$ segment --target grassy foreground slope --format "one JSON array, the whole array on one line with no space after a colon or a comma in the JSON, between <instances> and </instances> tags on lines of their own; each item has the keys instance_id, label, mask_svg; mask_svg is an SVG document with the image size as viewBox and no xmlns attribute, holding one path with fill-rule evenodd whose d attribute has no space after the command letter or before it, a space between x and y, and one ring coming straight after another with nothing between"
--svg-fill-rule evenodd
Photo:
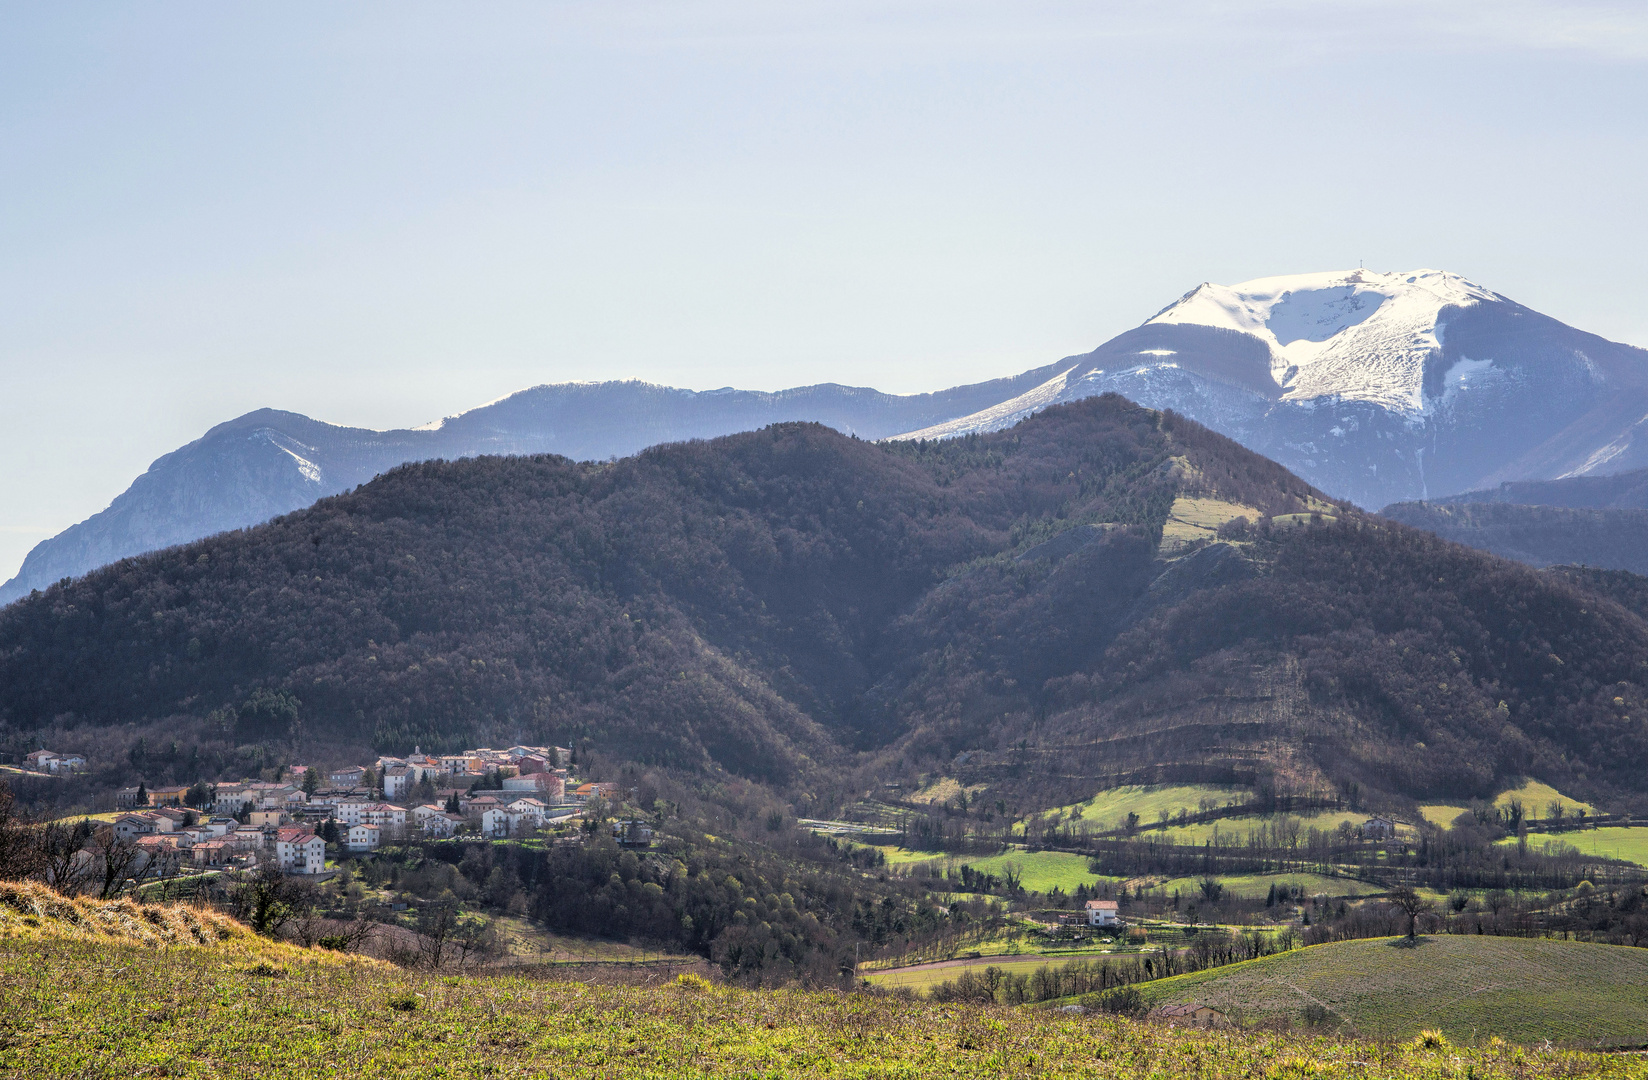
<instances>
[{"instance_id":1,"label":"grassy foreground slope","mask_svg":"<svg viewBox=\"0 0 1648 1080\"><path fill-rule=\"evenodd\" d=\"M1141 985L1141 991L1151 1005L1194 1001L1219 1008L1243 1024L1304 1020L1311 1005L1328 1011L1320 1024L1352 1035L1385 1038L1409 1037L1423 1029L1440 1029L1451 1039L1468 1041L1496 1036L1525 1043L1548 1039L1571 1045L1614 1046L1648 1044L1648 949L1552 940L1442 935L1420 939L1414 948L1399 938L1331 943Z\"/></svg>"},{"instance_id":2,"label":"grassy foreground slope","mask_svg":"<svg viewBox=\"0 0 1648 1080\"><path fill-rule=\"evenodd\" d=\"M609 1077L1171 1077L1648 1077L1648 1061L1502 1046L1481 1050L1329 1040L1239 1032L1195 1033L1051 1011L915 1003L859 994L736 990L671 984L659 989L600 987L519 977L423 976L377 963L264 942L206 915L128 904L106 918L86 902L53 912L35 898L0 889L0 1075L8 1077L489 1077L512 1076ZM140 927L184 927L166 942ZM196 936L184 914L206 930Z\"/></svg>"},{"instance_id":3,"label":"grassy foreground slope","mask_svg":"<svg viewBox=\"0 0 1648 1080\"><path fill-rule=\"evenodd\" d=\"M248 964L238 945L160 950L66 939L13 940L0 946L0 1073L10 1076L329 1077L478 1077L555 1075L569 1077L1166 1077L1185 1078L1346 1076L1359 1077L1493 1077L1648 1077L1648 1062L1506 1048L1464 1051L1240 1033L1195 1034L1111 1019L1066 1016L1041 1010L930 1005L859 995L772 991L613 988L519 978L432 978L343 964Z\"/></svg>"}]
</instances>

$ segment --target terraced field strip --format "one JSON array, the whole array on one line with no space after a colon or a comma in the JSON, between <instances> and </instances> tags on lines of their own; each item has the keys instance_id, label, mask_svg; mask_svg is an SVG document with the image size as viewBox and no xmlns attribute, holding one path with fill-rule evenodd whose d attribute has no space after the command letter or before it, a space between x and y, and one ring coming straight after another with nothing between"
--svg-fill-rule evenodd
<instances>
[{"instance_id":1,"label":"terraced field strip","mask_svg":"<svg viewBox=\"0 0 1648 1080\"><path fill-rule=\"evenodd\" d=\"M976 972L992 966L1006 973L1027 975L1044 966L1060 966L1076 960L1102 959L1104 954L1065 952L1053 955L1037 955L1015 954L958 959L867 973L863 976L874 985L886 989L907 988L923 992L937 984L957 978L964 969L971 968Z\"/></svg>"},{"instance_id":2,"label":"terraced field strip","mask_svg":"<svg viewBox=\"0 0 1648 1080\"><path fill-rule=\"evenodd\" d=\"M1279 890L1282 886L1303 887L1306 896L1355 897L1378 894L1387 891L1383 887L1354 879L1306 873L1284 873L1272 875L1253 875L1221 876L1215 877L1226 891L1245 898L1263 898L1274 884ZM1168 894L1178 890L1184 900L1192 900L1201 897L1200 877L1186 877L1167 880L1155 887Z\"/></svg>"},{"instance_id":3,"label":"terraced field strip","mask_svg":"<svg viewBox=\"0 0 1648 1080\"><path fill-rule=\"evenodd\" d=\"M1210 1005L1245 1025L1282 1020L1300 1023L1309 1005L1327 1010L1324 1026L1361 1036L1404 1039L1425 1028L1439 1028L1455 1041L1485 1040L1492 1035L1523 1042L1551 1041L1576 1045L1637 1045L1648 1043L1648 949L1549 940L1443 935L1421 939L1417 947L1408 947L1402 938L1330 943L1140 986L1150 1005L1193 1002Z\"/></svg>"},{"instance_id":4,"label":"terraced field strip","mask_svg":"<svg viewBox=\"0 0 1648 1080\"><path fill-rule=\"evenodd\" d=\"M1171 838L1173 843L1201 845L1217 836L1233 836L1245 840L1246 836L1262 827L1268 828L1285 817L1297 823L1302 831L1314 828L1325 831L1336 830L1341 823L1348 823L1354 827L1366 823L1369 815L1362 812L1328 811L1324 812L1290 815L1262 815L1225 819L1182 826L1172 826L1164 830L1153 830L1146 835L1153 838Z\"/></svg>"}]
</instances>

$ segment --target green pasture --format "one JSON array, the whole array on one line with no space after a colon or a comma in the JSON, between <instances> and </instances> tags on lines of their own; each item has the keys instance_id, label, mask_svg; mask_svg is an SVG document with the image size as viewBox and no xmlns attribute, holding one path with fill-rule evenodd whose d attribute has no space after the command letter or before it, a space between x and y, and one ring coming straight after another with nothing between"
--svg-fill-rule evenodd
<instances>
[{"instance_id":1,"label":"green pasture","mask_svg":"<svg viewBox=\"0 0 1648 1080\"><path fill-rule=\"evenodd\" d=\"M1408 1038L1422 1029L1438 1029L1455 1042L1486 1042L1492 1035L1518 1042L1554 1042L1583 1046L1641 1045L1648 1040L1648 949L1541 939L1441 935L1421 938L1413 948L1402 938L1350 941L1316 946L1139 986L1149 1005L1196 1002L1221 1010L1240 1024L1314 1025L1322 1031L1367 1038Z\"/></svg>"},{"instance_id":2,"label":"green pasture","mask_svg":"<svg viewBox=\"0 0 1648 1080\"><path fill-rule=\"evenodd\" d=\"M1251 795L1251 788L1225 785L1172 784L1146 786L1132 785L1105 790L1082 802L1053 808L1043 813L1047 817L1058 816L1067 819L1089 822L1095 831L1124 826L1129 812L1137 813L1141 824L1154 824L1163 810L1173 817L1182 809L1190 813L1198 812L1203 802L1209 801L1220 807L1244 801Z\"/></svg>"},{"instance_id":3,"label":"green pasture","mask_svg":"<svg viewBox=\"0 0 1648 1080\"><path fill-rule=\"evenodd\" d=\"M1443 828L1449 828L1460 815L1468 812L1468 807L1450 804L1426 804L1419 807L1422 817L1431 824Z\"/></svg>"},{"instance_id":4,"label":"green pasture","mask_svg":"<svg viewBox=\"0 0 1648 1080\"><path fill-rule=\"evenodd\" d=\"M1088 871L1088 857L1070 853L1010 851L995 856L979 856L913 851L895 847L881 847L890 867L907 867L916 864L931 864L945 870L965 864L979 871L1000 876L1009 863L1016 864L1021 869L1021 883L1025 889L1035 892L1046 892L1055 887L1071 893L1080 885L1091 885L1102 879ZM1106 878L1111 881L1121 880L1116 878Z\"/></svg>"},{"instance_id":5,"label":"green pasture","mask_svg":"<svg viewBox=\"0 0 1648 1080\"><path fill-rule=\"evenodd\" d=\"M1265 898L1273 884L1279 888L1284 885L1302 887L1307 897L1321 895L1352 898L1382 893L1386 890L1375 885L1353 879L1306 873L1286 873L1271 875L1247 875L1215 876L1227 892L1243 898ZM1177 890L1185 901L1197 899L1201 896L1201 877L1185 877L1166 880L1154 888L1168 896Z\"/></svg>"},{"instance_id":6,"label":"green pasture","mask_svg":"<svg viewBox=\"0 0 1648 1080\"><path fill-rule=\"evenodd\" d=\"M1595 808L1589 804L1567 797L1549 785L1538 781L1527 780L1518 788L1506 791L1495 797L1494 806L1502 810L1507 809L1512 800L1520 800L1528 817L1543 818L1548 816L1548 806L1553 802L1561 802L1565 815L1572 815L1576 809L1582 808L1589 814L1595 812Z\"/></svg>"},{"instance_id":7,"label":"green pasture","mask_svg":"<svg viewBox=\"0 0 1648 1080\"><path fill-rule=\"evenodd\" d=\"M1549 807L1554 801L1562 804L1564 816L1573 816L1576 810L1584 809L1588 815L1596 812L1592 805L1567 797L1550 785L1529 779L1516 788L1502 792L1494 798L1492 805L1502 811L1508 810L1512 800L1521 802L1526 817L1533 819L1546 819L1549 815ZM1453 803L1421 804L1420 813L1431 824L1446 828L1461 814L1468 812L1469 806Z\"/></svg>"},{"instance_id":8,"label":"green pasture","mask_svg":"<svg viewBox=\"0 0 1648 1080\"><path fill-rule=\"evenodd\" d=\"M1607 827L1549 834L1532 834L1527 838L1530 849L1537 850L1546 843L1569 845L1586 855L1624 860L1648 867L1648 827ZM1499 842L1503 845L1516 844L1517 838L1509 837Z\"/></svg>"}]
</instances>

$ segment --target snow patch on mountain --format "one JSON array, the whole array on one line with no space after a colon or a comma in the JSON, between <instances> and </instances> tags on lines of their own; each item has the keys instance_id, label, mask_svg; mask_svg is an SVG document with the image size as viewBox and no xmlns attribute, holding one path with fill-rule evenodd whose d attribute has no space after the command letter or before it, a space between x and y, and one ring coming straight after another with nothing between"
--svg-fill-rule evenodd
<instances>
[{"instance_id":1,"label":"snow patch on mountain","mask_svg":"<svg viewBox=\"0 0 1648 1080\"><path fill-rule=\"evenodd\" d=\"M1198 325L1238 331L1262 339L1271 349L1271 376L1287 402L1330 397L1371 402L1401 413L1419 415L1426 409L1423 387L1425 361L1441 348L1441 315L1446 310L1504 298L1456 274L1429 269L1386 273L1361 269L1264 278L1229 286L1205 283L1147 321L1146 325Z\"/></svg>"},{"instance_id":2,"label":"snow patch on mountain","mask_svg":"<svg viewBox=\"0 0 1648 1080\"><path fill-rule=\"evenodd\" d=\"M988 408L961 418L918 430L889 437L898 440L941 439L974 432L996 431L1012 425L1035 412L1060 401L1073 399L1065 393L1070 375L1076 369L1072 367L1027 392ZM1074 396L1079 397L1089 396L1084 393Z\"/></svg>"},{"instance_id":3,"label":"snow patch on mountain","mask_svg":"<svg viewBox=\"0 0 1648 1080\"><path fill-rule=\"evenodd\" d=\"M270 429L262 428L252 433L251 438L265 440L292 458L296 465L299 473L306 481L318 485L322 483L322 472L320 466L293 448L295 446L311 454L315 450Z\"/></svg>"}]
</instances>

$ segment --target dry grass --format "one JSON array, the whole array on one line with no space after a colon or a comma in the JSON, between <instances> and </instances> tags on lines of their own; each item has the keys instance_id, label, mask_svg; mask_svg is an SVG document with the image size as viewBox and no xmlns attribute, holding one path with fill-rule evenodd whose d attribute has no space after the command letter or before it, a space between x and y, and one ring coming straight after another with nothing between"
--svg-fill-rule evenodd
<instances>
[{"instance_id":1,"label":"dry grass","mask_svg":"<svg viewBox=\"0 0 1648 1080\"><path fill-rule=\"evenodd\" d=\"M856 994L732 990L693 979L649 989L513 978L430 977L386 968L365 972L345 965L245 963L241 947L160 949L84 938L22 937L0 941L0 1074L29 1078L54 1076L228 1078L370 1077L379 1080L432 1077L707 1078L711 1077L814 1078L1185 1078L1189 1080L1296 1077L1525 1079L1595 1077L1648 1078L1648 1061L1501 1046L1487 1048L1319 1039L1272 1033L1178 1031L1101 1016L1068 1015L1049 1010L935 1004Z\"/></svg>"},{"instance_id":2,"label":"dry grass","mask_svg":"<svg viewBox=\"0 0 1648 1080\"><path fill-rule=\"evenodd\" d=\"M1259 510L1239 504L1211 498L1180 497L1175 500L1163 530L1161 547L1164 552L1173 551L1200 540L1215 538L1218 527L1239 517L1245 517L1250 521L1256 521L1263 516Z\"/></svg>"},{"instance_id":3,"label":"dry grass","mask_svg":"<svg viewBox=\"0 0 1648 1080\"><path fill-rule=\"evenodd\" d=\"M0 939L26 935L112 940L152 947L180 945L214 945L233 940L248 942L256 937L244 925L214 912L177 905L143 904L126 899L108 900L66 897L40 884L0 881Z\"/></svg>"}]
</instances>

